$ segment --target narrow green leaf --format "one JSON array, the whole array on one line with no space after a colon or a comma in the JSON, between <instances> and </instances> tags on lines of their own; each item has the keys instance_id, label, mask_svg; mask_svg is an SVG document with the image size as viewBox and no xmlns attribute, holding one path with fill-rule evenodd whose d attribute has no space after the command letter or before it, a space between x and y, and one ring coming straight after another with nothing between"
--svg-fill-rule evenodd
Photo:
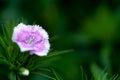
<instances>
[{"instance_id":1,"label":"narrow green leaf","mask_svg":"<svg viewBox=\"0 0 120 80\"><path fill-rule=\"evenodd\" d=\"M56 79L43 73L39 72L32 72L32 74L36 74L47 78L54 80L56 80Z\"/></svg>"},{"instance_id":2,"label":"narrow green leaf","mask_svg":"<svg viewBox=\"0 0 120 80\"><path fill-rule=\"evenodd\" d=\"M48 69L44 68L37 68L37 69L45 71L52 72Z\"/></svg>"},{"instance_id":3,"label":"narrow green leaf","mask_svg":"<svg viewBox=\"0 0 120 80\"><path fill-rule=\"evenodd\" d=\"M112 79L115 80L118 78L118 74Z\"/></svg>"},{"instance_id":4,"label":"narrow green leaf","mask_svg":"<svg viewBox=\"0 0 120 80\"><path fill-rule=\"evenodd\" d=\"M63 80L57 72L52 68L52 71L56 78L56 80Z\"/></svg>"},{"instance_id":5,"label":"narrow green leaf","mask_svg":"<svg viewBox=\"0 0 120 80\"><path fill-rule=\"evenodd\" d=\"M92 64L91 67L91 73L92 73L95 80L108 80L107 77L107 73L105 73L105 71L100 68L95 64Z\"/></svg>"},{"instance_id":6,"label":"narrow green leaf","mask_svg":"<svg viewBox=\"0 0 120 80\"><path fill-rule=\"evenodd\" d=\"M84 80L84 77L82 65L81 67L80 65L81 73L82 77L81 75L82 79L80 80Z\"/></svg>"},{"instance_id":7,"label":"narrow green leaf","mask_svg":"<svg viewBox=\"0 0 120 80\"><path fill-rule=\"evenodd\" d=\"M117 75L113 75L110 79L111 80L117 80L118 77L119 79L118 73Z\"/></svg>"},{"instance_id":8,"label":"narrow green leaf","mask_svg":"<svg viewBox=\"0 0 120 80\"><path fill-rule=\"evenodd\" d=\"M88 80L86 73L85 75L85 80Z\"/></svg>"},{"instance_id":9,"label":"narrow green leaf","mask_svg":"<svg viewBox=\"0 0 120 80\"><path fill-rule=\"evenodd\" d=\"M0 57L0 63L5 65L9 65L10 66L11 65L10 62L6 61L8 60L2 59Z\"/></svg>"},{"instance_id":10,"label":"narrow green leaf","mask_svg":"<svg viewBox=\"0 0 120 80\"><path fill-rule=\"evenodd\" d=\"M7 46L1 36L0 37L0 42L1 46L4 46L2 47L7 48Z\"/></svg>"},{"instance_id":11,"label":"narrow green leaf","mask_svg":"<svg viewBox=\"0 0 120 80\"><path fill-rule=\"evenodd\" d=\"M16 80L16 74L12 71L9 76L9 79L12 80Z\"/></svg>"},{"instance_id":12,"label":"narrow green leaf","mask_svg":"<svg viewBox=\"0 0 120 80\"><path fill-rule=\"evenodd\" d=\"M17 76L17 80L22 80L18 75Z\"/></svg>"},{"instance_id":13,"label":"narrow green leaf","mask_svg":"<svg viewBox=\"0 0 120 80\"><path fill-rule=\"evenodd\" d=\"M120 80L120 76L116 79L119 80Z\"/></svg>"},{"instance_id":14,"label":"narrow green leaf","mask_svg":"<svg viewBox=\"0 0 120 80\"><path fill-rule=\"evenodd\" d=\"M47 57L51 57L55 56L66 53L74 51L72 50L64 50L62 51L56 51L49 53Z\"/></svg>"},{"instance_id":15,"label":"narrow green leaf","mask_svg":"<svg viewBox=\"0 0 120 80\"><path fill-rule=\"evenodd\" d=\"M44 68L40 68L40 66L35 66L29 69L32 71L36 70L43 71L51 72L51 70Z\"/></svg>"}]
</instances>

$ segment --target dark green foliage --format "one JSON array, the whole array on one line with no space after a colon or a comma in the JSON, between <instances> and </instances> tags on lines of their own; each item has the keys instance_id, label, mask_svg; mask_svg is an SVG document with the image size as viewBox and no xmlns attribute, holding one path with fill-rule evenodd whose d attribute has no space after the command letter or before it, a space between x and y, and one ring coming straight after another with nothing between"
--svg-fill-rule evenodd
<instances>
[{"instance_id":1,"label":"dark green foliage","mask_svg":"<svg viewBox=\"0 0 120 80\"><path fill-rule=\"evenodd\" d=\"M63 80L97 80L101 79L108 80L120 80L120 76L119 78L120 72L120 0L84 0L0 0L0 34L1 32L0 39L0 75L0 80L8 80L7 76L11 76L11 78L14 78L14 73L12 72L18 72L16 71L21 67L25 67L30 68L32 72L36 72L30 74L29 79L27 78L29 77L23 77L18 75L16 76L18 80L22 79L23 80L49 80L52 78L56 79L59 77L60 80L59 74L61 76ZM28 52L21 54L17 45L13 43L12 44L11 37L12 31L11 27L17 26L16 25L21 22L25 22L29 24L37 24L43 26L49 34L50 36L50 41L52 46L51 51L48 56L39 58L40 60L36 60L37 56L33 55L34 56L29 56ZM66 54L58 55L62 52L68 52L67 49L73 49L74 51L70 54ZM6 24L2 26L8 28L7 30L4 29L2 30L1 24L7 23L5 22L9 22L11 24ZM24 21L15 22L24 17ZM10 32L11 34L4 36ZM13 20L14 24L10 22ZM37 73L40 71L42 73ZM55 75L58 73L57 77ZM38 66L33 66L33 65L37 65ZM6 54L9 53L9 55ZM58 53L57 55L55 54ZM17 55L12 55L15 54ZM79 66L81 65L82 67Z\"/></svg>"},{"instance_id":2,"label":"dark green foliage","mask_svg":"<svg viewBox=\"0 0 120 80\"><path fill-rule=\"evenodd\" d=\"M7 77L11 80L38 80L40 79L34 79L31 77L37 76L41 77L41 79L43 78L45 80L62 80L60 76L58 78L58 74L57 71L56 73L54 69L50 69L51 67L47 64L45 63L49 63L49 60L47 59L50 59L58 55L65 53L71 52L72 50L56 51L52 51L47 55L49 56L41 57L34 55L30 55L29 52L25 52L21 53L19 47L18 48L17 44L13 43L11 39L12 38L12 34L14 26L16 26L16 24L13 25L11 24L7 25L3 25L2 29L3 33L4 34L0 35L0 64L1 64L0 68L3 68L5 66L7 67L4 69L8 70L8 72L2 74L1 72L1 75L6 75L6 77ZM19 69L21 68L24 67L30 71L30 75L28 76L23 76L19 74ZM6 74L7 73L7 76Z\"/></svg>"}]
</instances>

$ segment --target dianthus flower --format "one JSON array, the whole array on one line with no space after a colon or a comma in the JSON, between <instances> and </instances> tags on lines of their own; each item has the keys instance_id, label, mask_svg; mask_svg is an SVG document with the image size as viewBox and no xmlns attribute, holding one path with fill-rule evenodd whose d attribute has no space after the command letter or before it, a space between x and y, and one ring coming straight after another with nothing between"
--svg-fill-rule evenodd
<instances>
[{"instance_id":1,"label":"dianthus flower","mask_svg":"<svg viewBox=\"0 0 120 80\"><path fill-rule=\"evenodd\" d=\"M30 51L30 54L35 54L39 56L43 56L47 55L48 51L49 53L50 46L48 33L41 27L38 25L26 25L22 23L18 24L15 28L14 26L14 29L12 37L12 41L16 43L17 43L20 48L21 52Z\"/></svg>"}]
</instances>

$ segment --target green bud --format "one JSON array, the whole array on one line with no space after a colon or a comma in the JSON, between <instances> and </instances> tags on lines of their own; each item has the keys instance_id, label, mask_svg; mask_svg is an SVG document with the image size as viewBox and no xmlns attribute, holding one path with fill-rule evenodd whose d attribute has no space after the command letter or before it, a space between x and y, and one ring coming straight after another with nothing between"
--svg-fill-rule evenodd
<instances>
[{"instance_id":1,"label":"green bud","mask_svg":"<svg viewBox=\"0 0 120 80\"><path fill-rule=\"evenodd\" d=\"M19 69L19 74L23 76L28 76L29 74L29 70L23 67Z\"/></svg>"}]
</instances>

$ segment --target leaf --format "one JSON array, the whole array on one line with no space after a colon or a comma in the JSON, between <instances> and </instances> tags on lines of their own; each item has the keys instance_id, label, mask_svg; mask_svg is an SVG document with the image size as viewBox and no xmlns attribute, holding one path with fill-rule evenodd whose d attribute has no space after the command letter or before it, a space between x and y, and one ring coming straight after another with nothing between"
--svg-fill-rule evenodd
<instances>
[{"instance_id":1,"label":"leaf","mask_svg":"<svg viewBox=\"0 0 120 80\"><path fill-rule=\"evenodd\" d=\"M62 51L56 51L49 53L47 57L51 57L59 55L70 52L74 51L72 50L64 50Z\"/></svg>"},{"instance_id":2,"label":"leaf","mask_svg":"<svg viewBox=\"0 0 120 80\"><path fill-rule=\"evenodd\" d=\"M0 37L0 43L2 47L6 48L7 46L1 36Z\"/></svg>"},{"instance_id":3,"label":"leaf","mask_svg":"<svg viewBox=\"0 0 120 80\"><path fill-rule=\"evenodd\" d=\"M50 72L50 70L45 68L36 68L39 70Z\"/></svg>"},{"instance_id":4,"label":"leaf","mask_svg":"<svg viewBox=\"0 0 120 80\"><path fill-rule=\"evenodd\" d=\"M12 80L16 80L16 76L15 72L12 71L9 76L9 79Z\"/></svg>"},{"instance_id":5,"label":"leaf","mask_svg":"<svg viewBox=\"0 0 120 80\"><path fill-rule=\"evenodd\" d=\"M94 78L94 80L108 80L107 77L107 73L103 70L99 68L96 64L92 64L91 67L91 72Z\"/></svg>"},{"instance_id":6,"label":"leaf","mask_svg":"<svg viewBox=\"0 0 120 80\"><path fill-rule=\"evenodd\" d=\"M87 77L86 72L85 74L82 66L80 66L81 74L81 80L87 80Z\"/></svg>"},{"instance_id":7,"label":"leaf","mask_svg":"<svg viewBox=\"0 0 120 80\"><path fill-rule=\"evenodd\" d=\"M120 80L120 76L116 79L119 80Z\"/></svg>"},{"instance_id":8,"label":"leaf","mask_svg":"<svg viewBox=\"0 0 120 80\"><path fill-rule=\"evenodd\" d=\"M17 78L15 79L19 80L23 80L17 75L16 76Z\"/></svg>"},{"instance_id":9,"label":"leaf","mask_svg":"<svg viewBox=\"0 0 120 80\"><path fill-rule=\"evenodd\" d=\"M118 78L118 74L112 79L115 80Z\"/></svg>"},{"instance_id":10,"label":"leaf","mask_svg":"<svg viewBox=\"0 0 120 80\"><path fill-rule=\"evenodd\" d=\"M119 78L118 73L117 75L113 75L110 79L111 80L117 80L117 78ZM118 79L118 80L119 80L120 79Z\"/></svg>"},{"instance_id":11,"label":"leaf","mask_svg":"<svg viewBox=\"0 0 120 80\"><path fill-rule=\"evenodd\" d=\"M0 57L0 63L5 65L12 66L13 66L11 63L4 59L1 59Z\"/></svg>"},{"instance_id":12,"label":"leaf","mask_svg":"<svg viewBox=\"0 0 120 80\"><path fill-rule=\"evenodd\" d=\"M85 79L84 78L83 70L82 66L80 66L81 72L82 77L81 75L82 79L81 80Z\"/></svg>"},{"instance_id":13,"label":"leaf","mask_svg":"<svg viewBox=\"0 0 120 80\"><path fill-rule=\"evenodd\" d=\"M36 74L47 78L54 80L56 80L56 79L50 76L40 72L32 72L32 74Z\"/></svg>"},{"instance_id":14,"label":"leaf","mask_svg":"<svg viewBox=\"0 0 120 80\"><path fill-rule=\"evenodd\" d=\"M52 68L52 71L56 78L56 80L63 80L57 72Z\"/></svg>"},{"instance_id":15,"label":"leaf","mask_svg":"<svg viewBox=\"0 0 120 80\"><path fill-rule=\"evenodd\" d=\"M34 70L41 71L51 72L51 70L44 68L39 67L41 66L35 66L29 69L32 71Z\"/></svg>"}]
</instances>

